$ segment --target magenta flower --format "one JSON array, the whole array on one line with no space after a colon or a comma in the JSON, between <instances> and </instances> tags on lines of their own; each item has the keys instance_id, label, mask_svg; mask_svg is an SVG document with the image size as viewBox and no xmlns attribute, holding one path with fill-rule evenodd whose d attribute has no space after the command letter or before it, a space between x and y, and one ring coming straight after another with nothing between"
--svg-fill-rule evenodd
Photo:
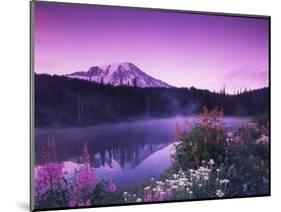
<instances>
[{"instance_id":1,"label":"magenta flower","mask_svg":"<svg viewBox=\"0 0 281 212\"><path fill-rule=\"evenodd\" d=\"M173 195L171 191L164 191L166 192L162 192L158 194L147 193L144 197L144 201L147 202L165 201L171 199L172 199Z\"/></svg>"},{"instance_id":2,"label":"magenta flower","mask_svg":"<svg viewBox=\"0 0 281 212\"><path fill-rule=\"evenodd\" d=\"M76 170L74 179L72 195L72 200L70 201L70 205L71 207L78 206L85 206L90 205L90 199L93 192L96 186L95 170L89 167L82 167L78 170Z\"/></svg>"},{"instance_id":3,"label":"magenta flower","mask_svg":"<svg viewBox=\"0 0 281 212\"><path fill-rule=\"evenodd\" d=\"M83 163L78 170L75 171L74 181L73 184L72 199L69 203L70 207L81 206L87 206L91 204L90 200L94 190L96 186L96 182L95 171L90 165L90 156L89 156L87 144L85 144L83 151L82 159Z\"/></svg>"},{"instance_id":4,"label":"magenta flower","mask_svg":"<svg viewBox=\"0 0 281 212\"><path fill-rule=\"evenodd\" d=\"M242 136L237 136L235 137L234 138L234 143L238 144L242 144L243 142L242 138L240 137Z\"/></svg>"},{"instance_id":5,"label":"magenta flower","mask_svg":"<svg viewBox=\"0 0 281 212\"><path fill-rule=\"evenodd\" d=\"M168 200L173 198L173 195L171 191L165 191L162 195L161 193L161 197L163 200L162 201Z\"/></svg>"},{"instance_id":6,"label":"magenta flower","mask_svg":"<svg viewBox=\"0 0 281 212\"><path fill-rule=\"evenodd\" d=\"M146 202L150 202L153 201L153 195L151 194L146 194L144 197L144 201Z\"/></svg>"},{"instance_id":7,"label":"magenta flower","mask_svg":"<svg viewBox=\"0 0 281 212\"><path fill-rule=\"evenodd\" d=\"M37 194L36 197L40 200L44 194L46 192L50 190L52 192L60 188L58 188L60 183L63 178L63 174L62 170L63 168L63 164L59 163L52 162L46 164L42 166L38 166L35 170L35 189Z\"/></svg>"},{"instance_id":8,"label":"magenta flower","mask_svg":"<svg viewBox=\"0 0 281 212\"><path fill-rule=\"evenodd\" d=\"M79 201L72 199L74 200L70 200L69 205L70 207L85 206L90 206L91 204L91 203L90 199L88 199L85 201Z\"/></svg>"},{"instance_id":9,"label":"magenta flower","mask_svg":"<svg viewBox=\"0 0 281 212\"><path fill-rule=\"evenodd\" d=\"M110 182L107 190L107 192L112 192L110 193L115 192L117 191L117 190L115 182L111 182L111 184Z\"/></svg>"},{"instance_id":10,"label":"magenta flower","mask_svg":"<svg viewBox=\"0 0 281 212\"><path fill-rule=\"evenodd\" d=\"M76 186L77 189L81 189L85 192L92 192L96 185L95 172L95 170L91 168L80 168L80 169L76 174L75 180Z\"/></svg>"}]
</instances>

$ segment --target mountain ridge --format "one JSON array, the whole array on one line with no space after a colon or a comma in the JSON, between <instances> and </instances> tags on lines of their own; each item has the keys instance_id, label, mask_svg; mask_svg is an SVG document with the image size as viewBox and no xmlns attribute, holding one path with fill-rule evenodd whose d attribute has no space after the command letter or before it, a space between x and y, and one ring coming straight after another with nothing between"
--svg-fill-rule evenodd
<instances>
[{"instance_id":1,"label":"mountain ridge","mask_svg":"<svg viewBox=\"0 0 281 212\"><path fill-rule=\"evenodd\" d=\"M106 65L100 66L93 66L88 69L88 71L79 71L64 75L67 76L65 77L80 79L105 84L110 84L114 86L119 86L123 85L141 87L143 88L148 87L158 87L167 88L174 87L167 83L153 77L149 75L144 72L134 64L130 62L124 62L122 63L114 63Z\"/></svg>"}]
</instances>

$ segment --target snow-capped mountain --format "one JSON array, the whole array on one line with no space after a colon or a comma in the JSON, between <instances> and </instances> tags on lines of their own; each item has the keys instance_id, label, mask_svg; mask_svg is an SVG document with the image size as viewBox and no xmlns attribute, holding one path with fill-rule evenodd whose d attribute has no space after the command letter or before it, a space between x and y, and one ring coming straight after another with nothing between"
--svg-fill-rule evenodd
<instances>
[{"instance_id":1,"label":"snow-capped mountain","mask_svg":"<svg viewBox=\"0 0 281 212\"><path fill-rule=\"evenodd\" d=\"M106 151L102 157L101 153L95 153L92 163L92 165L96 168L102 168L110 170L127 169L132 169L136 167L142 163L143 161L147 160L152 156L159 151L163 150L172 144L145 144L145 145L141 147L137 147L134 151L132 155L129 159L124 156L124 152L120 151L112 152Z\"/></svg>"},{"instance_id":2,"label":"snow-capped mountain","mask_svg":"<svg viewBox=\"0 0 281 212\"><path fill-rule=\"evenodd\" d=\"M76 72L66 75L67 77L81 79L106 84L110 84L115 86L124 85L142 87L142 88L147 87L173 87L168 84L160 80L154 78L145 73L132 63L116 63L108 65L100 66L95 66L91 67L88 71L84 72L85 71Z\"/></svg>"}]
</instances>

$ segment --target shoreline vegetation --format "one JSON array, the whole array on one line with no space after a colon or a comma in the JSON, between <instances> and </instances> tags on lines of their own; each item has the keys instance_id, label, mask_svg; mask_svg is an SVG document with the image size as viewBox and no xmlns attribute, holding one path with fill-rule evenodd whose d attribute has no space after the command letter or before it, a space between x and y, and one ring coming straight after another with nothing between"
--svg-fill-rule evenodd
<instances>
[{"instance_id":1,"label":"shoreline vegetation","mask_svg":"<svg viewBox=\"0 0 281 212\"><path fill-rule=\"evenodd\" d=\"M115 181L97 181L95 170L91 165L90 153L86 142L83 148L79 162L79 166L71 178L66 178L67 173L63 171L63 163L57 162L56 147L54 141L48 141L42 149L41 156L42 165L35 167L35 205L37 209L46 208L119 204L141 202L156 202L177 200L200 199L262 195L269 195L269 123L268 116L256 117L254 126L243 126L230 130L224 128L223 119L224 114L222 108L216 107L210 111L205 107L194 123L186 120L183 126L175 122L175 151L172 155L174 161L171 167L165 170L158 179L151 178L147 183L134 185L125 190L119 188Z\"/></svg>"}]
</instances>

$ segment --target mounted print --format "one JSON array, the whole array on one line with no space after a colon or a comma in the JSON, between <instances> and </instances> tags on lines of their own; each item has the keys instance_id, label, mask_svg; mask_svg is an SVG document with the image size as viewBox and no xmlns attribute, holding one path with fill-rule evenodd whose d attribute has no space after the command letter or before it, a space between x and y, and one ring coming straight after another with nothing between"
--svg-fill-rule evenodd
<instances>
[{"instance_id":1,"label":"mounted print","mask_svg":"<svg viewBox=\"0 0 281 212\"><path fill-rule=\"evenodd\" d=\"M264 196L270 195L270 17L263 16L214 13L173 10L36 1L31 1L31 8L31 210L45 210L125 205Z\"/></svg>"}]
</instances>

